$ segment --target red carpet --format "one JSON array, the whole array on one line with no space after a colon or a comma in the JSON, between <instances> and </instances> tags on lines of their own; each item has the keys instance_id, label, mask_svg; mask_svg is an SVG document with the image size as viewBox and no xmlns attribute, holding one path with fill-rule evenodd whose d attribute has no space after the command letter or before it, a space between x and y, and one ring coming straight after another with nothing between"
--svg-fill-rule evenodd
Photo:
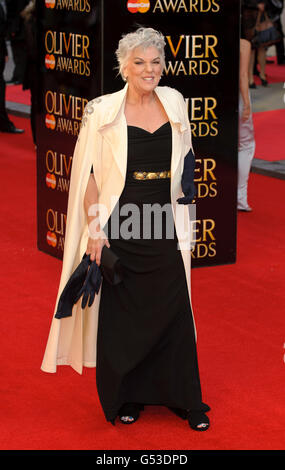
<instances>
[{"instance_id":1,"label":"red carpet","mask_svg":"<svg viewBox=\"0 0 285 470\"><path fill-rule=\"evenodd\" d=\"M32 104L30 102L30 90L23 90L23 89L22 85L7 85L6 88L6 100L9 101L22 104L28 105Z\"/></svg>"},{"instance_id":2,"label":"red carpet","mask_svg":"<svg viewBox=\"0 0 285 470\"><path fill-rule=\"evenodd\" d=\"M253 113L253 117L255 136L256 143L255 158L271 161L285 160L284 134L285 126L285 109L279 109L277 110Z\"/></svg>"},{"instance_id":3,"label":"red carpet","mask_svg":"<svg viewBox=\"0 0 285 470\"><path fill-rule=\"evenodd\" d=\"M285 80L285 66L283 65L278 65L277 62L276 57L268 57L269 61L274 60L273 64L269 63L270 64L266 63L266 67L265 72L267 77L267 81L270 83L275 83L284 82ZM261 80L259 79L260 78L255 76L254 78L256 85L261 85Z\"/></svg>"},{"instance_id":4,"label":"red carpet","mask_svg":"<svg viewBox=\"0 0 285 470\"><path fill-rule=\"evenodd\" d=\"M238 262L234 265L194 269L192 286L194 310L198 333L198 346L200 369L205 401L211 406L211 428L205 434L196 432L165 408L147 406L138 422L129 426L117 423L115 427L106 422L98 401L94 369L86 369L81 377L69 367L58 367L58 374L45 374L40 368L49 328L61 269L61 262L38 251L36 245L36 177L35 156L29 129L29 121L12 116L15 125L25 127L27 131L24 135L1 135L2 182L1 283L0 295L2 308L1 323L1 416L0 445L2 450L79 449L141 449L193 449L284 449L285 394L284 334L285 330L284 269L285 262L284 239L284 181L254 174L250 175L249 201L254 209L253 213L239 213L238 218Z\"/></svg>"}]
</instances>

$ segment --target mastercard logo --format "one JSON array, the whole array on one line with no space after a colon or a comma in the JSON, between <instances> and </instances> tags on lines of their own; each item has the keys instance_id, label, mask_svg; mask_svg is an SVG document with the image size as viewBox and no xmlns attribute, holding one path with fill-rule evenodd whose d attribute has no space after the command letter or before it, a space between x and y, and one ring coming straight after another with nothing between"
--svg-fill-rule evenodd
<instances>
[{"instance_id":1,"label":"mastercard logo","mask_svg":"<svg viewBox=\"0 0 285 470\"><path fill-rule=\"evenodd\" d=\"M47 69L54 69L55 67L55 58L53 54L52 55L46 54L45 59L45 65Z\"/></svg>"},{"instance_id":2,"label":"mastercard logo","mask_svg":"<svg viewBox=\"0 0 285 470\"><path fill-rule=\"evenodd\" d=\"M55 129L56 124L56 120L54 116L55 115L46 114L45 121L45 123L46 127L52 129L52 130Z\"/></svg>"},{"instance_id":3,"label":"mastercard logo","mask_svg":"<svg viewBox=\"0 0 285 470\"><path fill-rule=\"evenodd\" d=\"M148 11L150 7L150 1L147 0L143 1L136 1L128 0L127 5L128 11L132 13L138 13L136 12L143 13L144 13Z\"/></svg>"},{"instance_id":4,"label":"mastercard logo","mask_svg":"<svg viewBox=\"0 0 285 470\"><path fill-rule=\"evenodd\" d=\"M52 8L52 10L55 6L56 0L45 0L45 4L46 8Z\"/></svg>"},{"instance_id":5,"label":"mastercard logo","mask_svg":"<svg viewBox=\"0 0 285 470\"><path fill-rule=\"evenodd\" d=\"M57 244L57 238L54 232L48 231L46 237L47 242L49 246L55 247Z\"/></svg>"},{"instance_id":6,"label":"mastercard logo","mask_svg":"<svg viewBox=\"0 0 285 470\"><path fill-rule=\"evenodd\" d=\"M47 187L49 187L53 189L56 187L56 178L54 174L47 173L46 178L46 183Z\"/></svg>"}]
</instances>

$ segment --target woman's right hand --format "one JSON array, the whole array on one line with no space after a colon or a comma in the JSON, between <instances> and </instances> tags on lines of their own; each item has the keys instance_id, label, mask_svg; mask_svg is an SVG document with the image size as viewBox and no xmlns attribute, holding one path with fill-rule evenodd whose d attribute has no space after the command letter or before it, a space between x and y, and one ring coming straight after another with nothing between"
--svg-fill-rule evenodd
<instances>
[{"instance_id":1,"label":"woman's right hand","mask_svg":"<svg viewBox=\"0 0 285 470\"><path fill-rule=\"evenodd\" d=\"M96 238L93 238L89 237L88 239L86 253L88 255L90 255L90 260L93 261L95 260L97 265L99 266L101 261L101 255L103 247L105 244L109 249L110 245L109 242L104 233L105 232L101 232Z\"/></svg>"}]
</instances>

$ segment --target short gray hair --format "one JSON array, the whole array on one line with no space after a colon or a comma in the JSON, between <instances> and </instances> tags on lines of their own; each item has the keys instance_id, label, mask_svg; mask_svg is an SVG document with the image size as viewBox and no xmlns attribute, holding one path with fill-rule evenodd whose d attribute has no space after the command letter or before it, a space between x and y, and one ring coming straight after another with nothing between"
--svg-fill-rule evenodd
<instances>
[{"instance_id":1,"label":"short gray hair","mask_svg":"<svg viewBox=\"0 0 285 470\"><path fill-rule=\"evenodd\" d=\"M152 28L140 27L134 32L123 35L121 40L119 42L118 47L116 51L116 55L118 63L118 67L119 73L125 81L125 77L123 75L123 69L126 65L129 57L133 49L140 47L144 48L152 47L156 47L159 53L161 60L163 69L165 65L165 52L164 54L165 40L163 34L156 30Z\"/></svg>"}]
</instances>

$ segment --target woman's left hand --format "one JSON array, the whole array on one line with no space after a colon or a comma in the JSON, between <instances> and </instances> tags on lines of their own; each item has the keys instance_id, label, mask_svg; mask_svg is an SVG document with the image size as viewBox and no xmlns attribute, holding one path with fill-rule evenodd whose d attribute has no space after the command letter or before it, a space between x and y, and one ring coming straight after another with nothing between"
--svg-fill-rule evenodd
<instances>
[{"instance_id":1,"label":"woman's left hand","mask_svg":"<svg viewBox=\"0 0 285 470\"><path fill-rule=\"evenodd\" d=\"M86 253L88 255L90 255L90 260L93 261L95 260L97 265L99 266L101 261L101 255L103 247L105 244L109 249L110 245L110 244L104 232L100 231L101 232L97 234L96 238L90 237L88 239Z\"/></svg>"}]
</instances>

